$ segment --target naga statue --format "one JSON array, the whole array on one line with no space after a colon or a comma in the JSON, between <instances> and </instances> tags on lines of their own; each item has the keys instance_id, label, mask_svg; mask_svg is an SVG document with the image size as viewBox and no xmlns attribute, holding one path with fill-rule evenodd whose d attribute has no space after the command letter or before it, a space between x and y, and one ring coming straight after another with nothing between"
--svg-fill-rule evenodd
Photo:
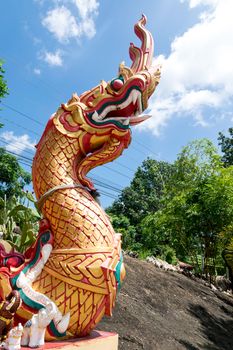
<instances>
[{"instance_id":1,"label":"naga statue","mask_svg":"<svg viewBox=\"0 0 233 350\"><path fill-rule=\"evenodd\" d=\"M99 85L79 96L75 94L66 104L62 104L50 119L38 144L33 163L32 172L34 189L37 200L37 207L43 215L36 243L23 254L17 261L22 260L22 264L3 267L5 275L8 268L10 288L19 291L23 306L17 311L16 325L18 321L23 324L47 305L53 303L54 316L47 328L46 335L47 340L63 337L85 336L94 328L104 315L111 315L115 301L117 290L121 285L125 272L121 250L121 236L114 232L108 216L95 199L96 190L92 182L86 175L91 169L116 159L130 143L131 139L130 127L148 119L142 113L148 106L148 100L159 82L160 70L152 67L153 49L153 39L151 34L145 27L147 17L143 16L135 26L135 32L141 42L141 47L130 45L129 52L132 63L131 68L120 63L118 76L109 82L102 81ZM7 257L3 260L7 263Z\"/></svg>"}]
</instances>

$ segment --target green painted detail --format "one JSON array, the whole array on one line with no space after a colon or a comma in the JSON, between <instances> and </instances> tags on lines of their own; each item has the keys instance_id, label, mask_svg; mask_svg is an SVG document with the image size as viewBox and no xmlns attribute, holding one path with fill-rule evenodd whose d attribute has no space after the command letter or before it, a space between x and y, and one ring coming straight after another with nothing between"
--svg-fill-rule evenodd
<instances>
[{"instance_id":1,"label":"green painted detail","mask_svg":"<svg viewBox=\"0 0 233 350\"><path fill-rule=\"evenodd\" d=\"M120 104L125 101L128 97L129 95L132 90L137 90L141 92L141 91L138 86L131 86L126 93L124 97L125 98L123 98L115 103L109 102L107 102L96 112L100 113L109 105L115 104L116 105Z\"/></svg>"},{"instance_id":2,"label":"green painted detail","mask_svg":"<svg viewBox=\"0 0 233 350\"><path fill-rule=\"evenodd\" d=\"M22 290L22 289L19 290L20 296L21 298L26 305L35 310L39 310L44 307L44 306L31 299L26 296Z\"/></svg>"},{"instance_id":3,"label":"green painted detail","mask_svg":"<svg viewBox=\"0 0 233 350\"><path fill-rule=\"evenodd\" d=\"M102 125L107 125L110 123L111 123L121 128L122 129L129 129L129 125L124 125L120 122L116 121L115 119L113 120L102 121L98 122L92 119L92 116L94 113L95 112L88 114L89 119L90 118L92 123L97 126ZM125 95L123 99L114 103L110 102L106 102L97 112L100 114L107 106L112 105L117 105L122 103L127 99L129 95L132 90L137 90L141 92L141 90L136 86L131 86L133 87L129 88Z\"/></svg>"},{"instance_id":4,"label":"green painted detail","mask_svg":"<svg viewBox=\"0 0 233 350\"><path fill-rule=\"evenodd\" d=\"M115 277L117 281L117 288L119 292L122 286L121 279L120 280L121 271L121 267L123 263L123 255L121 251L120 259L116 267L116 269L114 273L115 275Z\"/></svg>"},{"instance_id":5,"label":"green painted detail","mask_svg":"<svg viewBox=\"0 0 233 350\"><path fill-rule=\"evenodd\" d=\"M11 283L14 290L19 290L20 296L25 305L29 307L33 310L37 310L37 311L44 307L43 305L31 299L24 293L22 289L17 287L17 281L20 274L19 272L19 274L15 276L11 279ZM35 265L39 258L40 251L41 249L41 245L43 246L44 245L50 240L51 236L51 235L50 231L46 231L40 238L38 242L37 243L36 253L34 259L21 271L25 274L28 270L28 269ZM51 321L50 326L49 326L51 330L52 335L56 336L57 337L62 337L66 335L66 333L61 333L57 330L53 321Z\"/></svg>"},{"instance_id":6,"label":"green painted detail","mask_svg":"<svg viewBox=\"0 0 233 350\"><path fill-rule=\"evenodd\" d=\"M58 337L63 337L67 334L65 333L67 332L61 333L57 330L55 326L54 321L50 321L52 322L49 324L49 327L53 336Z\"/></svg>"}]
</instances>

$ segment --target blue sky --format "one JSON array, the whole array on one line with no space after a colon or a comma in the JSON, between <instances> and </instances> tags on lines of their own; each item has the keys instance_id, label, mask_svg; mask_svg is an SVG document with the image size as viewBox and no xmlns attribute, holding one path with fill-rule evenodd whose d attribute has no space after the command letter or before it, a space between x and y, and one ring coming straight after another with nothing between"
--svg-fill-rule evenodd
<instances>
[{"instance_id":1,"label":"blue sky","mask_svg":"<svg viewBox=\"0 0 233 350\"><path fill-rule=\"evenodd\" d=\"M133 130L133 140L131 145L117 161L95 170L91 174L98 180L113 187L116 190L100 187L102 204L107 207L118 194L120 190L129 184L136 169L147 156L160 160L173 161L182 147L192 140L204 137L211 139L217 146L218 131L226 132L232 126L233 116L232 110L233 94L233 22L231 17L233 12L233 0L117 0L33 0L10 0L1 2L0 57L5 60L6 78L10 91L10 95L1 102L0 121L5 125L0 134L0 145L19 155L22 162L29 164L34 152L34 144L37 143L50 115L55 112L60 104L67 101L74 91L80 94L98 84L102 79L109 81L117 75L119 63L125 61L127 65L131 65L128 53L130 41L139 44L133 30L134 25L144 12L149 20L147 26L154 36L155 44L155 53L154 64L162 64L161 82L150 102L148 112L153 117ZM22 164L29 172L31 165Z\"/></svg>"}]
</instances>

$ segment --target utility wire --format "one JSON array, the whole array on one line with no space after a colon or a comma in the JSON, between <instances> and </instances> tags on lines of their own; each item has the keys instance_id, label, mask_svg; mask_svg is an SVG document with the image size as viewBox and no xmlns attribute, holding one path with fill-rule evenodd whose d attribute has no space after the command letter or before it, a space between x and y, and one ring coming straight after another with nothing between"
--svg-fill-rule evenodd
<instances>
[{"instance_id":1,"label":"utility wire","mask_svg":"<svg viewBox=\"0 0 233 350\"><path fill-rule=\"evenodd\" d=\"M16 108L2 102L1 103L2 105L11 110L19 114L32 121L38 124L39 125L44 126L44 124L37 120L22 112L21 112L17 109Z\"/></svg>"},{"instance_id":2,"label":"utility wire","mask_svg":"<svg viewBox=\"0 0 233 350\"><path fill-rule=\"evenodd\" d=\"M131 180L132 179L128 176L122 173L117 170L113 169L106 165L103 165L101 166L107 169L120 175Z\"/></svg>"},{"instance_id":3,"label":"utility wire","mask_svg":"<svg viewBox=\"0 0 233 350\"><path fill-rule=\"evenodd\" d=\"M64 94L60 91L62 90L57 89L57 86L51 84L40 76L37 75L37 79L41 81L39 82L42 84L50 91L51 95L55 96L57 100L58 98L57 94L59 94L61 98L64 98ZM21 62L18 56L17 59L11 56L7 55L7 57L6 61L11 61L15 66L16 64L21 67L20 68L25 65L25 63L22 59ZM35 83L25 78L25 76L20 76L20 78L30 85L33 86L38 89L38 84ZM2 50L3 52L3 48L2 46ZM55 93L53 92L56 91Z\"/></svg>"},{"instance_id":4,"label":"utility wire","mask_svg":"<svg viewBox=\"0 0 233 350\"><path fill-rule=\"evenodd\" d=\"M16 156L19 162L27 166L31 167L32 165L32 159L28 157L22 155L18 155L17 153L9 151L5 151L15 156ZM98 186L111 190L118 193L119 194L121 193L121 189L114 187L97 180L93 177L92 178L97 185ZM111 195L109 192L108 192L101 190L100 189L100 193L105 195L112 199L116 199L119 198L112 193Z\"/></svg>"},{"instance_id":5,"label":"utility wire","mask_svg":"<svg viewBox=\"0 0 233 350\"><path fill-rule=\"evenodd\" d=\"M118 161L115 161L115 163L128 170L133 173L135 173L135 171L127 166ZM128 176L122 173L117 170L113 169L109 169L111 168L106 166L107 169L108 167L108 169L117 173L120 175L125 177L131 180L132 179ZM29 129L25 128L20 125L13 122L10 122L13 124L17 125L17 126L27 130L27 131L37 134L39 137L39 134ZM33 120L34 120L34 119L28 116L27 117L29 118ZM2 103L2 104L6 106L6 105ZM27 151L25 150L25 152L29 152ZM42 125L41 122L40 124Z\"/></svg>"},{"instance_id":6,"label":"utility wire","mask_svg":"<svg viewBox=\"0 0 233 350\"><path fill-rule=\"evenodd\" d=\"M153 151L147 146L138 141L134 139L134 142L138 144L140 146L147 150L153 154L157 157L158 157L158 154L157 154Z\"/></svg>"},{"instance_id":7,"label":"utility wire","mask_svg":"<svg viewBox=\"0 0 233 350\"><path fill-rule=\"evenodd\" d=\"M22 148L15 146L15 148L20 150L21 151L28 153L32 155L34 155L34 153L32 151L26 150ZM0 142L1 142L7 145L12 145L10 143L6 141L1 137L0 138ZM17 144L19 144L19 147L20 145L18 141Z\"/></svg>"},{"instance_id":8,"label":"utility wire","mask_svg":"<svg viewBox=\"0 0 233 350\"><path fill-rule=\"evenodd\" d=\"M118 191L120 194L122 189L118 188L116 184L113 184L116 186L112 186L109 184L104 182L97 179L93 176L91 178L97 183L100 185L102 185L109 189L113 189L114 191ZM15 152L7 150L7 152L15 156L20 159L24 159L22 160L30 162L31 165L33 160L34 159L25 156L23 155L18 154ZM0 141L1 142L5 142L3 143L10 144L4 141ZM22 150L18 147L15 147L20 150ZM30 152L32 154L29 150L28 152Z\"/></svg>"},{"instance_id":9,"label":"utility wire","mask_svg":"<svg viewBox=\"0 0 233 350\"><path fill-rule=\"evenodd\" d=\"M4 117L5 118L0 117L2 120L6 120L8 122L13 125L15 125L20 128L25 130L38 136L42 136L40 134L32 130L25 127L10 120Z\"/></svg>"}]
</instances>

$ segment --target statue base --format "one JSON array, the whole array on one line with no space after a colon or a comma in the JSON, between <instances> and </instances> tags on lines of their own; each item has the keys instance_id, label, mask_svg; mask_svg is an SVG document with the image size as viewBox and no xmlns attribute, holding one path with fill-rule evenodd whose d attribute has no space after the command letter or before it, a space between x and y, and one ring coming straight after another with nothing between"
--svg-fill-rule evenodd
<instances>
[{"instance_id":1,"label":"statue base","mask_svg":"<svg viewBox=\"0 0 233 350\"><path fill-rule=\"evenodd\" d=\"M118 350L118 334L109 332L99 331L94 331L88 336L84 338L77 338L69 340L63 341L58 341L46 342L45 344L41 349L49 350L51 349L58 350L62 349L63 350L91 350L95 349L96 350ZM27 350L30 348L22 347L21 350Z\"/></svg>"}]
</instances>

